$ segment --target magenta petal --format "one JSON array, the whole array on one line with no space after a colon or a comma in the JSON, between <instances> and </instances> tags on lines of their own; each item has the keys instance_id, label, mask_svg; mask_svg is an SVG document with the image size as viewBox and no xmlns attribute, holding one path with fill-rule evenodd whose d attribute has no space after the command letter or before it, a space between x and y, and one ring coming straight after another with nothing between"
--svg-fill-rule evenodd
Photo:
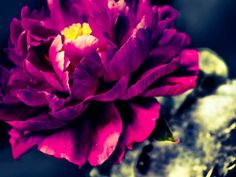
<instances>
[{"instance_id":1,"label":"magenta petal","mask_svg":"<svg viewBox=\"0 0 236 177\"><path fill-rule=\"evenodd\" d=\"M184 33L175 33L175 30L165 30L159 44L156 48L151 51L150 56L155 60L155 64L161 64L166 62L179 54L184 46L186 46L190 43L190 39L189 36ZM166 52L167 51L169 52Z\"/></svg>"},{"instance_id":2,"label":"magenta petal","mask_svg":"<svg viewBox=\"0 0 236 177\"><path fill-rule=\"evenodd\" d=\"M135 29L137 30L128 40L115 54L111 60L108 64L107 70L106 79L110 81L117 80L123 76L124 75L129 74L138 69L138 68L146 58L148 54L150 47L150 33L148 29Z\"/></svg>"},{"instance_id":3,"label":"magenta petal","mask_svg":"<svg viewBox=\"0 0 236 177\"><path fill-rule=\"evenodd\" d=\"M121 162L125 154L127 148L132 150L132 147L133 143L138 142L142 142L146 140L149 136L155 127L157 119L159 118L160 104L153 98L143 99L143 98L139 100L134 100L127 102L121 102L117 104L117 108L118 107L121 114L124 126L123 130L124 129L122 134L120 138L119 145L113 154L111 158L112 161L119 163Z\"/></svg>"},{"instance_id":4,"label":"magenta petal","mask_svg":"<svg viewBox=\"0 0 236 177\"><path fill-rule=\"evenodd\" d=\"M51 111L51 112L55 112L61 109L65 106L66 101L69 101L70 99L71 98L63 99L65 98L60 98L55 95L51 94L47 94L47 99L48 105Z\"/></svg>"},{"instance_id":5,"label":"magenta petal","mask_svg":"<svg viewBox=\"0 0 236 177\"><path fill-rule=\"evenodd\" d=\"M156 43L162 35L163 31L167 29L173 29L174 27L174 22L175 20L178 16L179 15L177 11L171 7L170 6L166 6L158 7L154 6L153 8L153 12L155 16L158 16L158 20L157 18L156 23L153 23L153 31L152 38L154 43Z\"/></svg>"},{"instance_id":6,"label":"magenta petal","mask_svg":"<svg viewBox=\"0 0 236 177\"><path fill-rule=\"evenodd\" d=\"M37 116L28 118L26 121L13 121L7 122L14 128L23 131L37 131L48 130L60 128L66 124L66 123L62 121L57 121L59 120L55 119L46 113L42 113L38 115Z\"/></svg>"},{"instance_id":7,"label":"magenta petal","mask_svg":"<svg viewBox=\"0 0 236 177\"><path fill-rule=\"evenodd\" d=\"M138 95L139 95L147 88L158 79L175 71L178 66L179 58L175 58L169 63L158 66L150 69L143 73L140 77L135 84L131 85L131 87L127 89L127 91L122 97L123 100L127 100Z\"/></svg>"},{"instance_id":8,"label":"magenta petal","mask_svg":"<svg viewBox=\"0 0 236 177\"><path fill-rule=\"evenodd\" d=\"M155 84L145 91L145 92L141 95L145 97L164 96L177 95L195 87L196 85L196 80L198 75L199 69L198 62L199 56L198 51L194 50L185 50L181 52L180 57L179 69L177 70L172 74L159 80L158 83Z\"/></svg>"},{"instance_id":9,"label":"magenta petal","mask_svg":"<svg viewBox=\"0 0 236 177\"><path fill-rule=\"evenodd\" d=\"M75 165L81 166L86 162L87 158L88 149L89 149L88 145L89 143L85 141L82 141L86 139L87 141L89 140L82 136L83 140L79 137L77 136L76 138L76 130L72 129L65 129L48 136L44 138L42 142L38 144L38 149L42 152L46 154L51 155L58 158L62 158L67 160L72 163L77 164ZM85 134L89 132L84 129L83 130L84 135Z\"/></svg>"},{"instance_id":10,"label":"magenta petal","mask_svg":"<svg viewBox=\"0 0 236 177\"><path fill-rule=\"evenodd\" d=\"M20 66L22 65L22 63L26 56L28 47L27 42L27 33L22 28L21 23L19 20L15 19L14 18L11 24L10 31L11 29L10 43L9 47L6 49L5 50L12 62L17 65Z\"/></svg>"},{"instance_id":11,"label":"magenta petal","mask_svg":"<svg viewBox=\"0 0 236 177\"><path fill-rule=\"evenodd\" d=\"M43 81L47 83L57 90L62 91L64 91L64 88L63 87L57 79L54 73L46 71L39 70L38 68L37 68L31 63L27 60L25 62L25 68L27 73L31 75L31 77L40 81Z\"/></svg>"},{"instance_id":12,"label":"magenta petal","mask_svg":"<svg viewBox=\"0 0 236 177\"><path fill-rule=\"evenodd\" d=\"M83 1L86 5L88 16L88 22L93 30L93 31L92 35L96 36L99 40L99 42L103 45L112 44L111 40L113 36L113 33L115 22L119 14L119 11L115 11L112 7L108 7L111 2L110 0L109 1L105 0L98 0L96 1Z\"/></svg>"},{"instance_id":13,"label":"magenta petal","mask_svg":"<svg viewBox=\"0 0 236 177\"><path fill-rule=\"evenodd\" d=\"M96 95L88 98L88 100L93 100L105 102L114 101L114 100L119 98L124 94L126 89L127 89L129 80L129 76L127 75L125 76L124 76L110 89L102 93L99 93Z\"/></svg>"},{"instance_id":14,"label":"magenta petal","mask_svg":"<svg viewBox=\"0 0 236 177\"><path fill-rule=\"evenodd\" d=\"M17 95L18 98L24 103L29 106L35 107L46 106L48 102L47 101L46 97L46 93L42 91L39 91L31 89L20 89L22 90L18 90Z\"/></svg>"},{"instance_id":15,"label":"magenta petal","mask_svg":"<svg viewBox=\"0 0 236 177\"><path fill-rule=\"evenodd\" d=\"M26 57L28 48L27 39L27 35L25 31L23 31L18 38L17 42L15 46L15 50L18 56L22 57L24 59Z\"/></svg>"},{"instance_id":16,"label":"magenta petal","mask_svg":"<svg viewBox=\"0 0 236 177\"><path fill-rule=\"evenodd\" d=\"M64 158L73 163L81 166L88 160L90 164L94 166L102 164L106 160L108 159L115 149L117 145L120 135L122 131L122 122L119 114L117 110L114 105L109 103L102 106L100 105L95 105L91 107L87 112L80 117L80 121L76 124L69 128L64 129L45 137L43 141L38 146L39 150L47 154L52 155L58 158Z\"/></svg>"},{"instance_id":17,"label":"magenta petal","mask_svg":"<svg viewBox=\"0 0 236 177\"><path fill-rule=\"evenodd\" d=\"M73 120L74 119L83 113L84 111L87 107L89 103L90 102L82 102L78 103L76 105L72 105L66 106L61 109L57 110L52 110L50 113L51 116L57 119L68 122L69 121Z\"/></svg>"},{"instance_id":18,"label":"magenta petal","mask_svg":"<svg viewBox=\"0 0 236 177\"><path fill-rule=\"evenodd\" d=\"M40 45L43 42L47 42L58 33L57 29L50 29L50 27L45 25L44 21L42 21L34 19L27 18L23 18L22 21L22 25L25 30L25 31L30 32L27 34L29 34L27 42L31 45L36 46Z\"/></svg>"},{"instance_id":19,"label":"magenta petal","mask_svg":"<svg viewBox=\"0 0 236 177\"><path fill-rule=\"evenodd\" d=\"M163 32L162 37L160 39L158 45L159 43L159 47L160 46L168 45L171 41L174 37L177 33L176 29L165 29Z\"/></svg>"},{"instance_id":20,"label":"magenta petal","mask_svg":"<svg viewBox=\"0 0 236 177\"><path fill-rule=\"evenodd\" d=\"M16 104L21 102L17 96L18 89L17 91L17 89L13 89L9 91L5 94L3 95L1 95L0 99L0 103L7 104Z\"/></svg>"},{"instance_id":21,"label":"magenta petal","mask_svg":"<svg viewBox=\"0 0 236 177\"><path fill-rule=\"evenodd\" d=\"M55 71L59 79L62 83L63 86L66 91L70 91L69 84L69 74L66 70L70 63L69 59L66 56L65 58L65 53L62 49L63 46L61 37L59 34L54 40L51 45L51 46L49 50L49 60L50 60Z\"/></svg>"},{"instance_id":22,"label":"magenta petal","mask_svg":"<svg viewBox=\"0 0 236 177\"><path fill-rule=\"evenodd\" d=\"M173 96L178 95L185 92L186 91L195 87L196 87L196 83L195 82L197 78L197 76L188 76L186 77L179 78L177 77L173 77L166 79L164 80L166 81L162 81L163 85L164 86L160 86L155 89L150 89L146 91L141 95L144 97L162 96Z\"/></svg>"},{"instance_id":23,"label":"magenta petal","mask_svg":"<svg viewBox=\"0 0 236 177\"><path fill-rule=\"evenodd\" d=\"M57 29L63 29L64 26L65 28L65 23L64 21L63 14L60 3L60 0L47 0L48 6L50 11L51 23L53 23Z\"/></svg>"},{"instance_id":24,"label":"magenta petal","mask_svg":"<svg viewBox=\"0 0 236 177\"><path fill-rule=\"evenodd\" d=\"M132 118L131 117L132 122L127 124L125 132L126 136L125 137L125 142L128 148L131 148L133 143L136 142L142 142L146 140L151 133L155 127L157 119L159 118L160 104L153 98L151 99L144 99L137 102L130 102L130 107L133 113Z\"/></svg>"},{"instance_id":25,"label":"magenta petal","mask_svg":"<svg viewBox=\"0 0 236 177\"><path fill-rule=\"evenodd\" d=\"M166 6L162 6L158 8L158 12L159 20L171 21L175 21L176 19L179 15L178 11L173 8L173 7L165 5Z\"/></svg>"},{"instance_id":26,"label":"magenta petal","mask_svg":"<svg viewBox=\"0 0 236 177\"><path fill-rule=\"evenodd\" d=\"M109 104L104 110L106 113L105 112L103 119L108 120L110 121L103 126L99 127L96 134L94 138L93 146L91 148L88 158L89 163L93 166L101 165L102 163L108 159L115 149L117 145L120 135L122 131L122 123L121 118L119 113L113 104Z\"/></svg>"},{"instance_id":27,"label":"magenta petal","mask_svg":"<svg viewBox=\"0 0 236 177\"><path fill-rule=\"evenodd\" d=\"M18 68L14 68L16 69L13 69L10 71L8 81L7 86L11 88L26 88L28 84L29 77L25 74L25 72Z\"/></svg>"},{"instance_id":28,"label":"magenta petal","mask_svg":"<svg viewBox=\"0 0 236 177\"><path fill-rule=\"evenodd\" d=\"M41 42L48 42L51 38L56 36L58 34L59 30L56 28L55 27L55 22L53 23L47 23L47 19L45 16L45 11L39 11L35 10L31 12L28 7L23 7L21 13L21 24L24 30L29 34L28 43L34 46L37 46L41 44Z\"/></svg>"},{"instance_id":29,"label":"magenta petal","mask_svg":"<svg viewBox=\"0 0 236 177\"><path fill-rule=\"evenodd\" d=\"M139 22L143 19L141 18L145 18L146 22L147 27L148 26L151 26L153 20L152 17L153 19L152 12L153 14L152 9L152 7L150 3L150 0L140 0L137 6L138 6L137 8L136 21ZM134 10L135 12L135 9Z\"/></svg>"},{"instance_id":30,"label":"magenta petal","mask_svg":"<svg viewBox=\"0 0 236 177\"><path fill-rule=\"evenodd\" d=\"M98 46L98 39L95 37L90 35L88 36L80 36L74 41L66 41L64 44L63 48L65 52L65 55L69 58L71 63L75 66L76 66L83 57L88 55L96 50Z\"/></svg>"},{"instance_id":31,"label":"magenta petal","mask_svg":"<svg viewBox=\"0 0 236 177\"><path fill-rule=\"evenodd\" d=\"M10 143L12 148L12 152L14 159L17 159L22 155L28 151L36 145L42 140L41 137L35 136L28 136L23 134L23 132L21 132L15 129L11 129L9 132L10 138Z\"/></svg>"},{"instance_id":32,"label":"magenta petal","mask_svg":"<svg viewBox=\"0 0 236 177\"><path fill-rule=\"evenodd\" d=\"M100 57L99 57L97 53L94 52L88 56L82 59L75 69L73 77L72 93L72 97L76 99L84 99L89 96L94 94L96 92L98 85L98 80L101 76L103 72L103 68Z\"/></svg>"},{"instance_id":33,"label":"magenta petal","mask_svg":"<svg viewBox=\"0 0 236 177\"><path fill-rule=\"evenodd\" d=\"M10 37L12 44L16 44L18 39L18 38L23 31L22 24L21 26L21 21L15 18L14 18L11 23L10 26Z\"/></svg>"}]
</instances>

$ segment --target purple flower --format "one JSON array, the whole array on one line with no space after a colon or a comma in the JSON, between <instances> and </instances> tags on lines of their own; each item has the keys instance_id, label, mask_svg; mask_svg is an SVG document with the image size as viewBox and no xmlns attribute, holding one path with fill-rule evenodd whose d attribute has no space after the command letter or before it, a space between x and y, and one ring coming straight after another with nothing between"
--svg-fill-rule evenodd
<instances>
[{"instance_id":1,"label":"purple flower","mask_svg":"<svg viewBox=\"0 0 236 177\"><path fill-rule=\"evenodd\" d=\"M180 94L194 87L198 72L198 54L197 50L184 49L189 43L189 37L184 33L178 32L173 25L178 13L172 8L168 6L151 6L149 0L136 1L132 0L99 0L95 1L89 0L68 0L62 5L59 0L48 0L48 8L41 11L30 11L26 6L22 10L20 20L13 19L10 29L10 41L9 47L6 51L10 59L16 66L9 71L3 67L0 68L1 80L0 119L8 123L12 128L9 133L14 159L18 157L35 146L42 152L59 158L63 158L81 167L87 161L93 166L99 165L108 159L115 162L121 162L127 148L132 149L133 142L142 142L146 140L154 128L159 115L160 106L154 97L175 95Z\"/></svg>"}]
</instances>

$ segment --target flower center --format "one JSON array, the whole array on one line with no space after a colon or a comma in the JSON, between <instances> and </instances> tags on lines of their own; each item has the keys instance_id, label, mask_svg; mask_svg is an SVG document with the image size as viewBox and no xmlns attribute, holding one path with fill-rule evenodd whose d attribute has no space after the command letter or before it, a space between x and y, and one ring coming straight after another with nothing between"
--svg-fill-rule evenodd
<instances>
[{"instance_id":1,"label":"flower center","mask_svg":"<svg viewBox=\"0 0 236 177\"><path fill-rule=\"evenodd\" d=\"M80 23L76 23L75 25L75 23L70 26L65 28L61 31L61 33L65 38L66 39L71 40L75 40L80 36L88 36L92 33L92 29L90 27L88 23L84 23L81 25Z\"/></svg>"}]
</instances>

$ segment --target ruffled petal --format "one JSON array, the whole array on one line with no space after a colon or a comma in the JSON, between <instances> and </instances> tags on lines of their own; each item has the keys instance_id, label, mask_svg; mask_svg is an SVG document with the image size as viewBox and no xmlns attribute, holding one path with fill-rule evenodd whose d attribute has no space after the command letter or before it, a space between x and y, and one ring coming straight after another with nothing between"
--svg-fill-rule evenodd
<instances>
[{"instance_id":1,"label":"ruffled petal","mask_svg":"<svg viewBox=\"0 0 236 177\"><path fill-rule=\"evenodd\" d=\"M127 102L123 102L123 101L116 103L116 107L117 107L122 117L123 125L123 132L120 138L119 143L110 160L114 162L122 163L121 162L125 154L127 148L132 150L132 147L133 143L138 142L142 142L146 140L153 130L155 128L156 122L159 117L160 105L154 98L149 98L151 99L146 99L134 100Z\"/></svg>"},{"instance_id":2,"label":"ruffled petal","mask_svg":"<svg viewBox=\"0 0 236 177\"><path fill-rule=\"evenodd\" d=\"M53 68L57 75L63 86L66 91L70 91L69 80L69 72L67 71L66 70L70 63L69 59L65 56L65 52L62 49L63 46L61 37L59 34L54 40L51 45L49 51L49 59L52 64Z\"/></svg>"},{"instance_id":3,"label":"ruffled petal","mask_svg":"<svg viewBox=\"0 0 236 177\"><path fill-rule=\"evenodd\" d=\"M22 21L22 25L24 29L24 30L28 32L27 41L27 43L33 46L38 46L42 44L43 43L48 42L52 39L57 35L59 31L56 29L49 26L45 24L45 22L40 20L28 18L23 18Z\"/></svg>"},{"instance_id":4,"label":"ruffled petal","mask_svg":"<svg viewBox=\"0 0 236 177\"><path fill-rule=\"evenodd\" d=\"M5 51L8 55L9 59L15 64L19 66L22 66L23 61L25 58L27 51L28 47L27 42L27 36L26 31L22 28L21 21L15 18L14 18L11 23L10 28L10 41L9 46Z\"/></svg>"},{"instance_id":5,"label":"ruffled petal","mask_svg":"<svg viewBox=\"0 0 236 177\"><path fill-rule=\"evenodd\" d=\"M151 26L153 18L152 11L152 7L150 3L150 0L140 0L138 4L136 16L136 22L138 22L142 21L142 18L145 18L146 24L147 26Z\"/></svg>"},{"instance_id":6,"label":"ruffled petal","mask_svg":"<svg viewBox=\"0 0 236 177\"><path fill-rule=\"evenodd\" d=\"M173 30L165 30L163 33L163 35L159 42L159 44L156 48L151 51L150 55L150 59L154 66L155 65L162 64L167 62L173 58L174 57L178 56L181 51L185 46L189 45L190 41L190 40L189 36L184 33L177 33L176 30L172 29Z\"/></svg>"},{"instance_id":7,"label":"ruffled petal","mask_svg":"<svg viewBox=\"0 0 236 177\"><path fill-rule=\"evenodd\" d=\"M15 18L13 18L12 22L11 20L10 29L10 38L11 42L13 45L17 43L18 38L23 31L22 24L21 26L21 21Z\"/></svg>"},{"instance_id":8,"label":"ruffled petal","mask_svg":"<svg viewBox=\"0 0 236 177\"><path fill-rule=\"evenodd\" d=\"M47 0L48 5L50 13L50 17L51 17L50 21L54 23L52 24L56 26L55 27L59 29L63 29L65 27L65 23L64 21L62 9L61 7L60 0Z\"/></svg>"},{"instance_id":9,"label":"ruffled petal","mask_svg":"<svg viewBox=\"0 0 236 177\"><path fill-rule=\"evenodd\" d=\"M69 105L62 108L58 110L59 109L53 110L51 110L50 115L55 118L60 120L68 122L76 118L82 114L86 109L88 106L90 102L88 101L82 101L84 102L80 102L74 105Z\"/></svg>"},{"instance_id":10,"label":"ruffled petal","mask_svg":"<svg viewBox=\"0 0 236 177\"><path fill-rule=\"evenodd\" d=\"M97 0L96 2L94 1L84 1L88 14L88 22L93 30L92 35L96 36L99 40L99 43L102 45L107 45L107 44L111 45L114 43L112 42L113 36L113 30L115 26L115 22L119 13L119 11L114 10L111 6L109 7L110 2L106 0Z\"/></svg>"},{"instance_id":11,"label":"ruffled petal","mask_svg":"<svg viewBox=\"0 0 236 177\"><path fill-rule=\"evenodd\" d=\"M86 56L92 52L93 52L97 49L98 45L98 39L95 37L91 35L87 36L80 36L74 41L65 41L63 48L65 52L65 55L69 58L71 63L75 66L77 65L84 56Z\"/></svg>"},{"instance_id":12,"label":"ruffled petal","mask_svg":"<svg viewBox=\"0 0 236 177\"><path fill-rule=\"evenodd\" d=\"M39 81L43 81L50 85L51 86L56 90L61 91L63 92L64 90L63 86L61 84L56 77L57 76L53 73L48 71L44 71L40 70L33 65L32 63L27 60L25 62L25 68L27 73L31 75L32 78L37 80Z\"/></svg>"},{"instance_id":13,"label":"ruffled petal","mask_svg":"<svg viewBox=\"0 0 236 177\"><path fill-rule=\"evenodd\" d=\"M122 77L112 88L107 90L102 93L99 93L93 96L87 98L87 100L94 100L98 101L107 102L113 101L121 97L125 92L128 86L129 81L129 77L130 76L126 75Z\"/></svg>"},{"instance_id":14,"label":"ruffled petal","mask_svg":"<svg viewBox=\"0 0 236 177\"><path fill-rule=\"evenodd\" d=\"M114 106L110 104L97 105L92 106L80 117L80 121L75 124L69 128L54 133L44 138L44 139L38 146L39 150L47 154L52 155L58 158L64 158L73 163L81 166L88 160L90 164L94 166L102 164L106 160L108 159L115 149L117 145L120 135L122 131L122 124L120 116L118 112ZM95 112L96 109L99 112Z\"/></svg>"},{"instance_id":15,"label":"ruffled petal","mask_svg":"<svg viewBox=\"0 0 236 177\"><path fill-rule=\"evenodd\" d=\"M14 128L23 131L31 131L29 132L35 131L50 130L54 129L61 128L61 127L66 125L66 123L62 121L57 120L52 117L47 113L41 113L36 116L28 118L26 121L13 121L7 122Z\"/></svg>"},{"instance_id":16,"label":"ruffled petal","mask_svg":"<svg viewBox=\"0 0 236 177\"><path fill-rule=\"evenodd\" d=\"M78 130L72 129L66 129L58 132L56 132L46 137L44 137L42 142L38 144L38 149L42 152L46 154L51 155L57 158L62 158L67 160L72 163L77 164L75 165L81 166L85 163L87 159L87 155L89 147L88 137L82 137L81 133L76 134ZM85 128L79 127L82 129L80 129L84 135L85 136L90 132Z\"/></svg>"},{"instance_id":17,"label":"ruffled petal","mask_svg":"<svg viewBox=\"0 0 236 177\"><path fill-rule=\"evenodd\" d=\"M198 63L199 55L198 51L194 50L183 50L180 55L180 62L178 68L175 72L171 74L166 76L159 80L147 89L147 90L141 95L145 97L166 96L177 95L195 87L196 85L196 80L198 75L199 69Z\"/></svg>"},{"instance_id":18,"label":"ruffled petal","mask_svg":"<svg viewBox=\"0 0 236 177\"><path fill-rule=\"evenodd\" d=\"M105 113L102 115L98 115L100 116L96 118L102 119L104 123L98 124L97 130L93 140L93 145L90 150L88 158L89 163L93 166L101 165L101 164L109 158L114 151L117 145L120 135L122 131L122 123L120 115L114 105L109 103L105 106L104 111Z\"/></svg>"},{"instance_id":19,"label":"ruffled petal","mask_svg":"<svg viewBox=\"0 0 236 177\"><path fill-rule=\"evenodd\" d=\"M29 78L26 74L25 72L18 68L15 68L10 71L8 80L7 85L8 88L26 88L29 82Z\"/></svg>"},{"instance_id":20,"label":"ruffled petal","mask_svg":"<svg viewBox=\"0 0 236 177\"><path fill-rule=\"evenodd\" d=\"M145 72L138 78L137 82L132 85L128 88L126 92L121 98L121 99L126 100L131 99L131 98L139 95L147 88L158 79L173 72L177 69L179 60L179 58L175 58L169 63L161 65L158 66L150 69Z\"/></svg>"},{"instance_id":21,"label":"ruffled petal","mask_svg":"<svg viewBox=\"0 0 236 177\"><path fill-rule=\"evenodd\" d=\"M41 141L42 141L42 138L39 136L34 136L24 135L24 133L15 129L11 129L9 132L10 138L10 142L12 149L12 154L14 159L17 159L22 155L31 149Z\"/></svg>"},{"instance_id":22,"label":"ruffled petal","mask_svg":"<svg viewBox=\"0 0 236 177\"><path fill-rule=\"evenodd\" d=\"M29 106L36 107L47 106L48 102L47 103L46 93L42 91L39 91L31 89L21 89L17 91L17 95L18 99L24 103L25 104Z\"/></svg>"},{"instance_id":23,"label":"ruffled petal","mask_svg":"<svg viewBox=\"0 0 236 177\"><path fill-rule=\"evenodd\" d=\"M103 67L101 61L101 60L97 53L94 52L88 56L82 59L75 69L73 77L72 92L72 97L76 99L80 99L82 100L89 96L94 94L96 91L98 86L99 80L99 79L102 75L103 71Z\"/></svg>"},{"instance_id":24,"label":"ruffled petal","mask_svg":"<svg viewBox=\"0 0 236 177\"><path fill-rule=\"evenodd\" d=\"M168 29L172 29L174 25L174 23L179 14L177 10L176 10L170 6L163 6L159 7L155 6L153 8L153 15L157 18L153 18L156 19L153 24L153 28L152 26L153 31L152 36L152 40L153 44L156 44L159 40L162 35L164 30Z\"/></svg>"},{"instance_id":25,"label":"ruffled petal","mask_svg":"<svg viewBox=\"0 0 236 177\"><path fill-rule=\"evenodd\" d=\"M151 99L142 99L133 101L128 103L131 114L129 118L128 117L129 121L126 122L126 128L124 133L126 134L125 139L125 140L127 147L131 148L133 143L136 142L142 142L146 140L151 133L154 128L156 124L156 122L159 117L160 105L154 98L149 98ZM124 116L123 119L127 119Z\"/></svg>"},{"instance_id":26,"label":"ruffled petal","mask_svg":"<svg viewBox=\"0 0 236 177\"><path fill-rule=\"evenodd\" d=\"M137 27L133 34L127 41L115 54L111 60L108 64L107 69L107 74L105 74L105 79L109 81L112 81L117 80L123 76L124 75L131 73L136 70L138 69L138 68L146 58L148 54L150 47L150 32L147 28L145 29Z\"/></svg>"}]
</instances>

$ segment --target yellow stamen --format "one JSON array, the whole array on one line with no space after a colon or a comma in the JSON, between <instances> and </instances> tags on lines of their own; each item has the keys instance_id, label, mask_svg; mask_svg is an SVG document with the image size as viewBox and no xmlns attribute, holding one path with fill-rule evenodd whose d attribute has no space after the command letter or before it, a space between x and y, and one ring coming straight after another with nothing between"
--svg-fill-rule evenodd
<instances>
[{"instance_id":1,"label":"yellow stamen","mask_svg":"<svg viewBox=\"0 0 236 177\"><path fill-rule=\"evenodd\" d=\"M92 31L88 23L83 23L82 25L79 23L75 24L72 24L71 26L64 28L61 32L61 33L65 38L66 39L71 40L75 40L80 36L87 36L91 34L92 32Z\"/></svg>"}]
</instances>

